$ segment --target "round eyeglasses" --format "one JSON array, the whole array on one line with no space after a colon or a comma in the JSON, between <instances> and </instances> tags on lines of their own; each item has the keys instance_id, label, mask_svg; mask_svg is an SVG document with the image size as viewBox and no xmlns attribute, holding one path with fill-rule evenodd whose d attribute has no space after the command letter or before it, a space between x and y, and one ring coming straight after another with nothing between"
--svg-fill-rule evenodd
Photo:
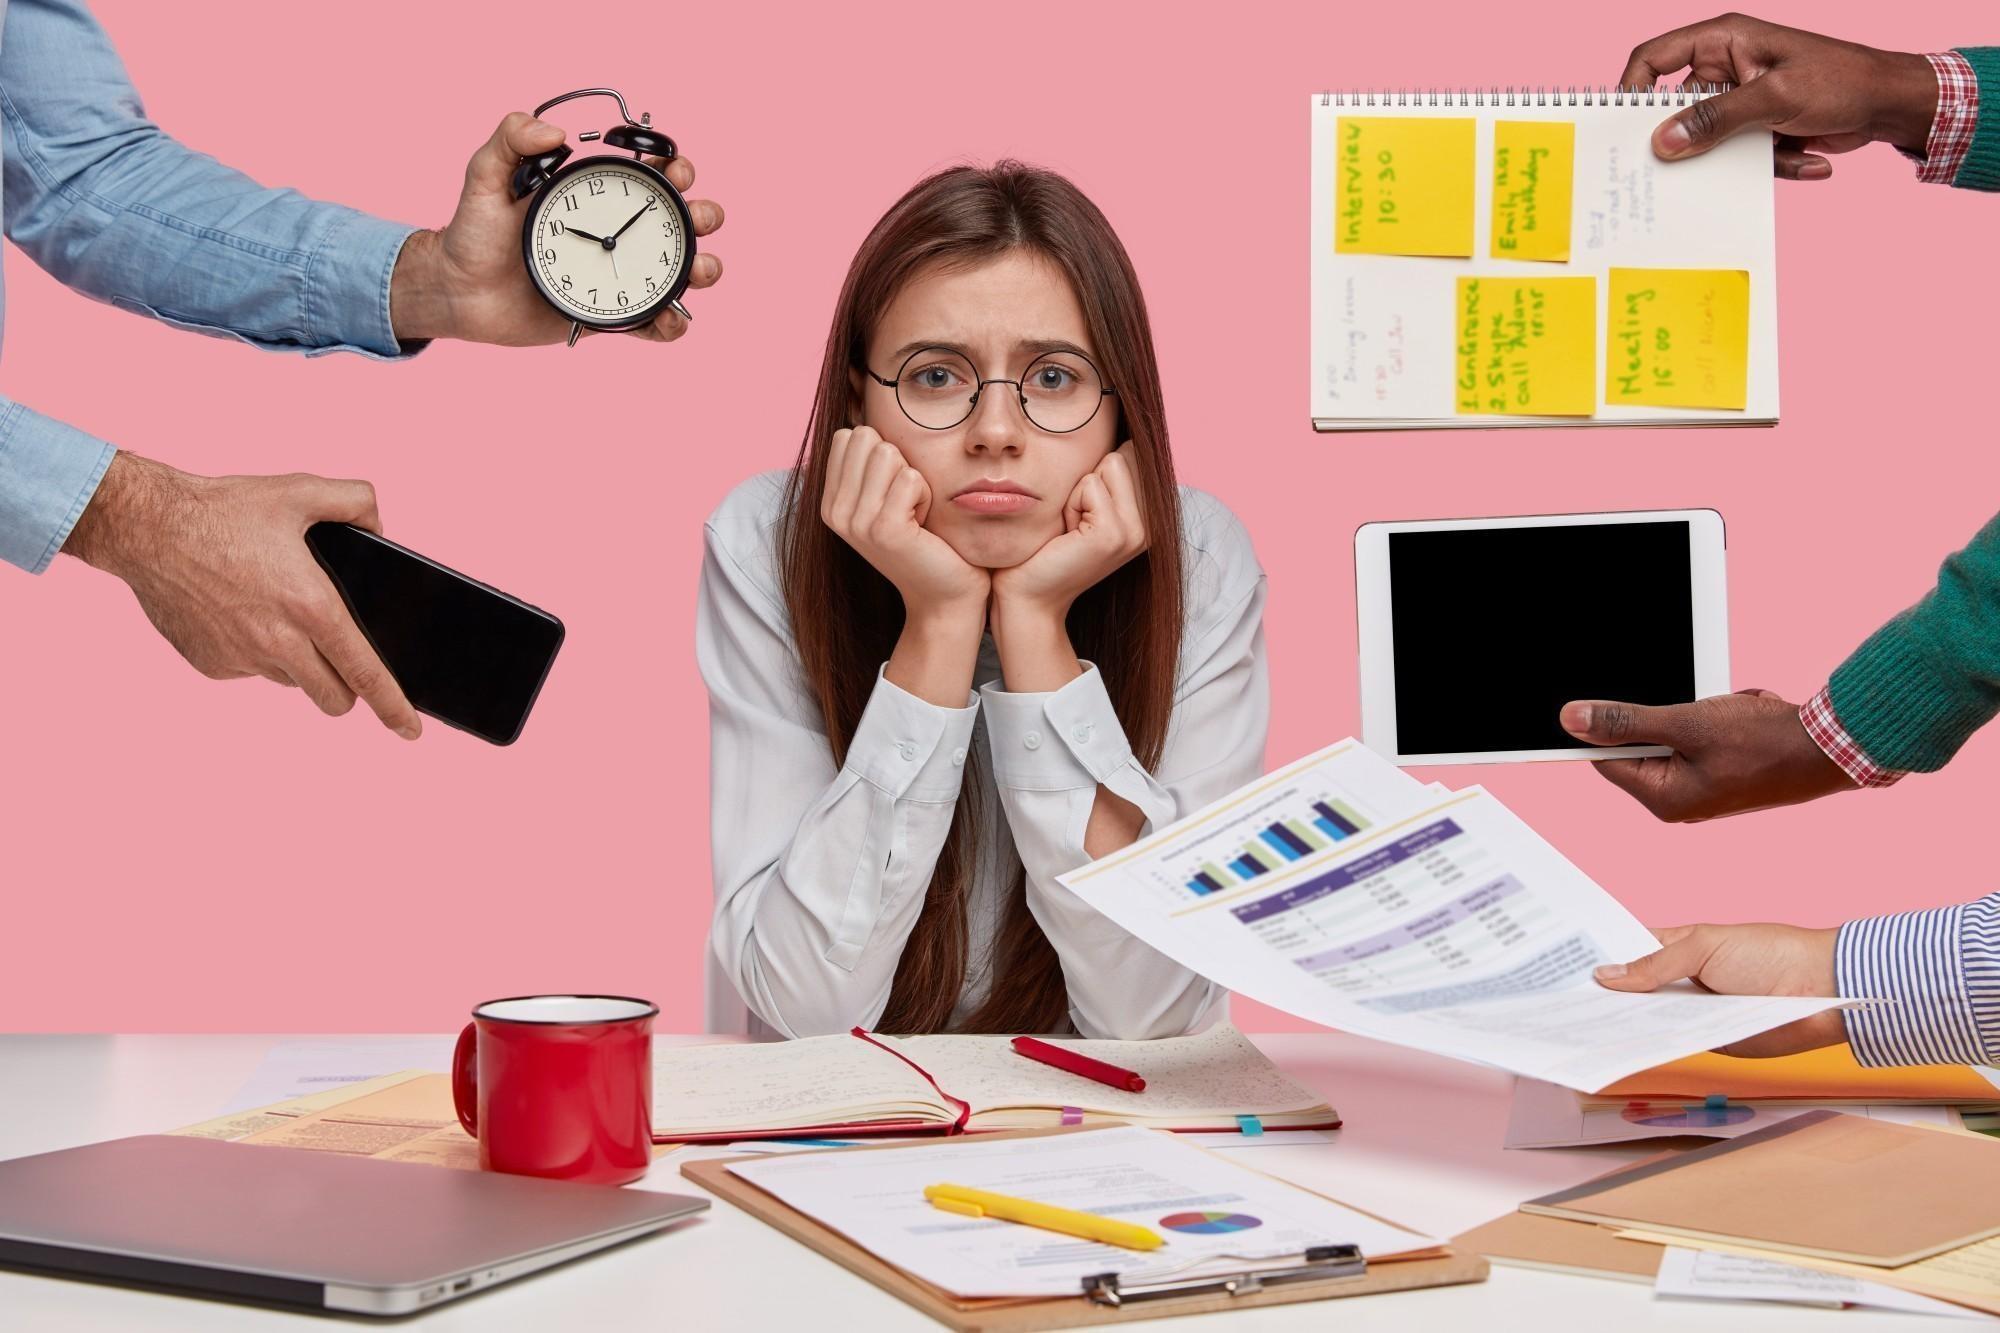
<instances>
[{"instance_id":1,"label":"round eyeglasses","mask_svg":"<svg viewBox=\"0 0 2000 1333\"><path fill-rule=\"evenodd\" d=\"M1073 433L1092 421L1106 398L1114 395L1090 360L1080 353L1063 349L1043 353L1030 362L1018 379L982 379L970 361L961 353L946 347L924 347L908 356L894 378L884 378L867 366L862 367L873 381L894 391L901 411L917 426L930 430L951 430L971 417L986 386L1002 384L1012 387L1029 422L1051 435Z\"/></svg>"}]
</instances>

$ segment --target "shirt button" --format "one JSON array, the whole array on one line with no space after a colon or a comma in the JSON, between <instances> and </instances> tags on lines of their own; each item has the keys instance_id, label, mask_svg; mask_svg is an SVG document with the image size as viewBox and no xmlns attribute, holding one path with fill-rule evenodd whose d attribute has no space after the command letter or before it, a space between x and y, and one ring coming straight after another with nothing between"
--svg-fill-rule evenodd
<instances>
[{"instance_id":1,"label":"shirt button","mask_svg":"<svg viewBox=\"0 0 2000 1333\"><path fill-rule=\"evenodd\" d=\"M1030 750L1038 749L1042 742L1042 734L1036 730L1029 730L1023 737L1024 747Z\"/></svg>"},{"instance_id":2,"label":"shirt button","mask_svg":"<svg viewBox=\"0 0 2000 1333\"><path fill-rule=\"evenodd\" d=\"M965 747L958 747L953 751L952 761L954 765L962 766L967 755L967 751Z\"/></svg>"},{"instance_id":3,"label":"shirt button","mask_svg":"<svg viewBox=\"0 0 2000 1333\"><path fill-rule=\"evenodd\" d=\"M1091 739L1093 732L1093 726L1087 723L1076 726L1072 732L1072 737L1076 744L1087 744Z\"/></svg>"},{"instance_id":4,"label":"shirt button","mask_svg":"<svg viewBox=\"0 0 2000 1333\"><path fill-rule=\"evenodd\" d=\"M899 744L898 749L901 756L905 761L914 761L917 755L917 746L912 742L905 741Z\"/></svg>"}]
</instances>

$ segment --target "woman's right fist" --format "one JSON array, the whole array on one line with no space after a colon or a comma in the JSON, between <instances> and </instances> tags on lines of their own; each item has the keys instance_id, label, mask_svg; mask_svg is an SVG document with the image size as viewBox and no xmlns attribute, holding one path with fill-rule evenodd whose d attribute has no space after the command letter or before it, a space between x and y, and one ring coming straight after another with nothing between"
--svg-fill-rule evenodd
<instances>
[{"instance_id":1,"label":"woman's right fist","mask_svg":"<svg viewBox=\"0 0 2000 1333\"><path fill-rule=\"evenodd\" d=\"M959 606L983 606L991 584L987 571L968 564L947 543L924 527L933 499L927 482L894 445L866 426L836 431L831 438L820 510L823 521L897 588L912 615Z\"/></svg>"}]
</instances>

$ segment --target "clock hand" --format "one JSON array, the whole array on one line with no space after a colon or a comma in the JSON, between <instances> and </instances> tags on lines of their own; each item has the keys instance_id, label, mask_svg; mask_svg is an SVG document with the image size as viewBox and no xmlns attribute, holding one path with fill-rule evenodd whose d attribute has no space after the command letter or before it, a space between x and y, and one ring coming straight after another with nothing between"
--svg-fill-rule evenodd
<instances>
[{"instance_id":1,"label":"clock hand","mask_svg":"<svg viewBox=\"0 0 2000 1333\"><path fill-rule=\"evenodd\" d=\"M604 238L583 230L571 227L565 228L565 234L576 236L601 245L605 242Z\"/></svg>"},{"instance_id":2,"label":"clock hand","mask_svg":"<svg viewBox=\"0 0 2000 1333\"><path fill-rule=\"evenodd\" d=\"M612 235L611 239L615 240L639 220L652 207L650 199L647 203L616 231Z\"/></svg>"}]
</instances>

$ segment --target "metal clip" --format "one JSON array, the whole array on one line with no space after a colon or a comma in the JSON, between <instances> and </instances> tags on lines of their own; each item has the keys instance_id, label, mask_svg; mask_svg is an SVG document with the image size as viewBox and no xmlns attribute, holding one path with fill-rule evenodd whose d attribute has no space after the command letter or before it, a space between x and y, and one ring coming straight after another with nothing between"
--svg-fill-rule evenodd
<instances>
[{"instance_id":1,"label":"metal clip","mask_svg":"<svg viewBox=\"0 0 2000 1333\"><path fill-rule=\"evenodd\" d=\"M1345 1244L1310 1247L1304 1253L1305 1263L1286 1268L1230 1274L1212 1278L1174 1279L1125 1287L1116 1272L1096 1274L1081 1279L1082 1294L1094 1304L1115 1307L1165 1298L1223 1293L1232 1297L1254 1294L1272 1286L1299 1282L1358 1278L1366 1274L1366 1262L1358 1246Z\"/></svg>"}]
</instances>

